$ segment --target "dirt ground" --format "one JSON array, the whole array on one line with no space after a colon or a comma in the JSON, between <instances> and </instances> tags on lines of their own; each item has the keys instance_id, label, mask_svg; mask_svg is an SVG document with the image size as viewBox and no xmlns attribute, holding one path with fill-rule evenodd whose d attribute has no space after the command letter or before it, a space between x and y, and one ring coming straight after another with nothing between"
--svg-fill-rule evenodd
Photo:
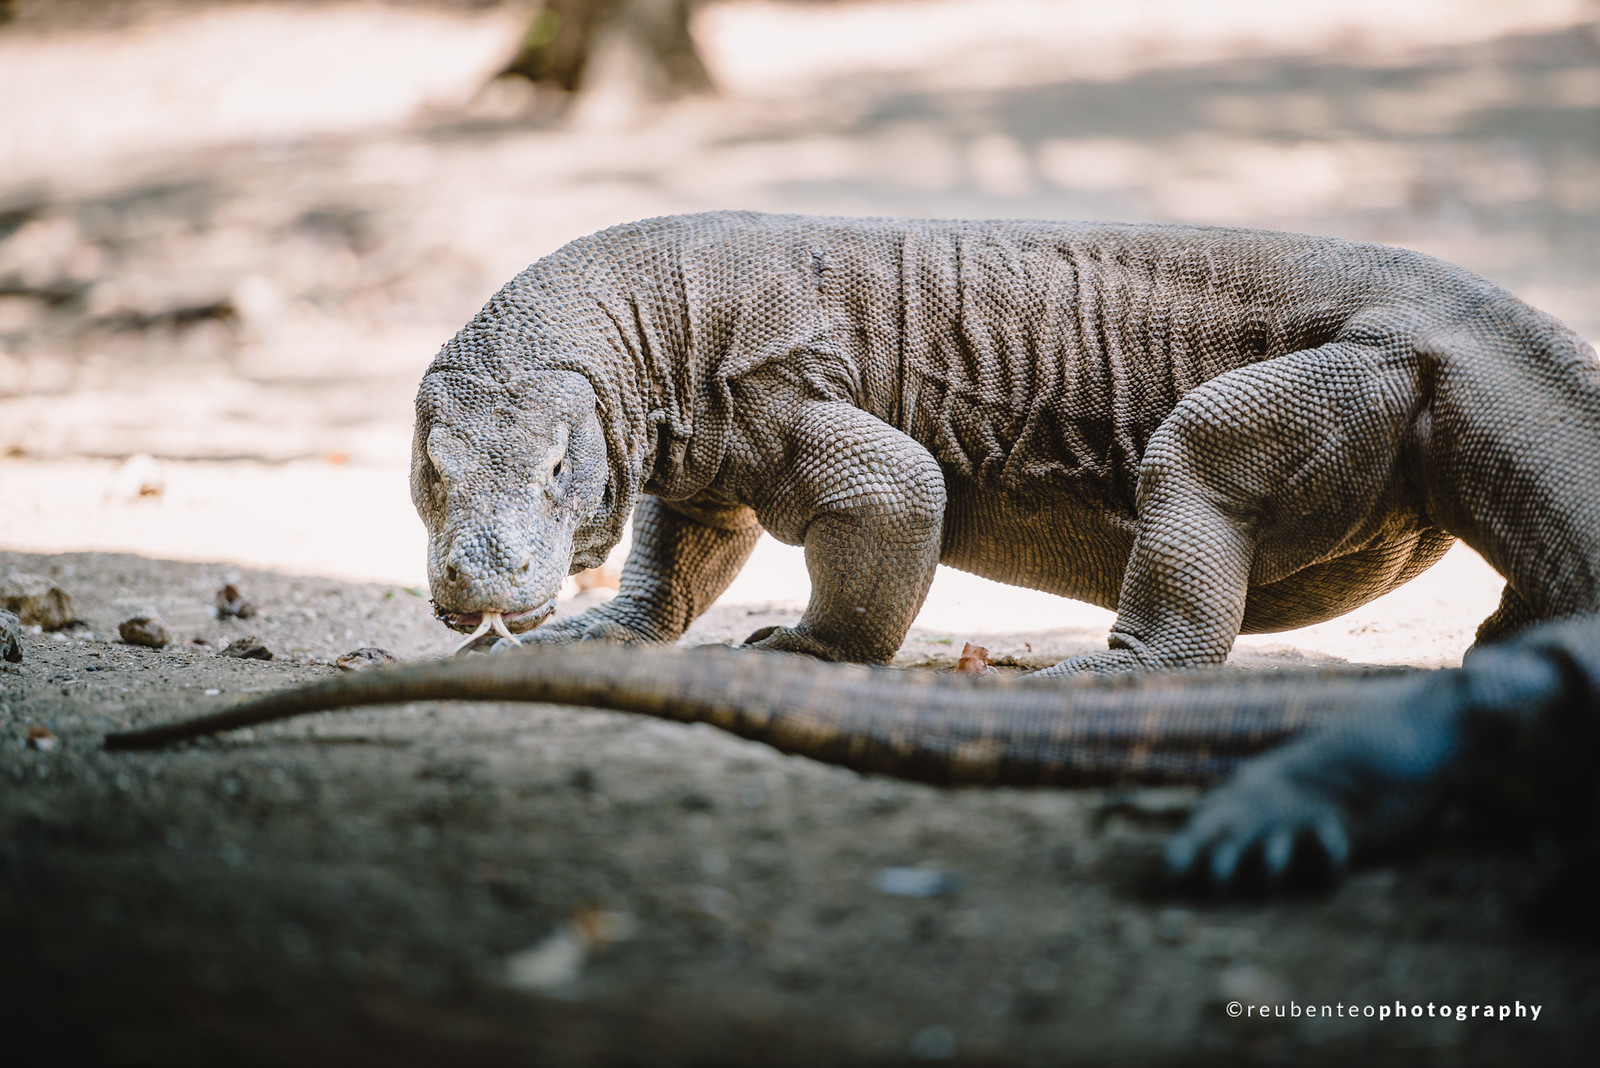
<instances>
[{"instance_id":1,"label":"dirt ground","mask_svg":"<svg viewBox=\"0 0 1600 1068\"><path fill-rule=\"evenodd\" d=\"M1254 3L908 0L865 4L711 3L695 24L722 94L661 107L631 92L625 57L610 56L591 94L563 115L531 90L484 81L519 32L516 11L467 5L138 5L113 25L23 15L0 34L0 98L29 101L0 114L0 571L48 576L73 595L77 625L23 636L24 660L0 666L0 1056L15 1064L480 1064L1238 1063L1579 1063L1600 1038L1600 973L1588 883L1560 873L1541 835L1452 825L1435 848L1364 868L1335 893L1280 903L1196 901L1164 891L1155 875L1162 842L1198 796L1190 790L947 791L860 777L702 729L566 708L434 704L324 716L157 753L102 754L100 734L331 673L340 654L377 645L404 659L447 654L454 639L429 617L420 530L405 493L411 391L437 346L514 271L567 238L634 217L702 208L1222 222L1404 243L1475 268L1600 339L1600 26L1577 0ZM1321 627L1242 639L1232 663L1252 671L1326 662L1451 665L1499 596L1493 572L1463 549L1402 591ZM1110 613L943 571L899 663L948 667L966 639L1039 664L1101 645ZM797 552L768 544L687 641L727 641L798 615L807 588ZM159 651L119 642L117 623L149 609L166 619L175 641ZM1339 1011L1332 1018L1232 1019L1230 1002ZM250 619L218 619L210 605L229 581L259 606ZM241 637L257 637L274 660L222 656ZM1428 1005L1480 1006L1480 1018L1429 1017ZM1399 1003L1422 1018L1378 1018Z\"/></svg>"}]
</instances>

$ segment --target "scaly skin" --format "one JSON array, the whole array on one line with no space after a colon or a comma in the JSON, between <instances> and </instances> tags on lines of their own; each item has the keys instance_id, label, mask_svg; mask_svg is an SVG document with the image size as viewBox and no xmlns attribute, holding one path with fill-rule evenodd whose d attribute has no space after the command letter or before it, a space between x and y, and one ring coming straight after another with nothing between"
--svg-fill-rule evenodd
<instances>
[{"instance_id":1,"label":"scaly skin","mask_svg":"<svg viewBox=\"0 0 1600 1068\"><path fill-rule=\"evenodd\" d=\"M1342 870L1352 855L1416 835L1442 803L1472 795L1546 810L1567 800L1574 785L1593 780L1600 699L1600 619L1536 627L1508 644L1477 651L1463 669L1373 677L1351 673L1157 676L1131 680L972 679L889 669L825 664L800 657L721 650L621 649L602 643L378 670L258 697L211 715L106 736L109 749L146 748L322 710L436 699L510 700L587 705L715 726L795 754L864 771L947 785L1083 786L1116 783L1215 783L1253 753L1281 744L1210 795L1167 851L1172 876L1224 888L1257 874L1274 884L1296 869Z\"/></svg>"},{"instance_id":2,"label":"scaly skin","mask_svg":"<svg viewBox=\"0 0 1600 1068\"><path fill-rule=\"evenodd\" d=\"M576 241L520 273L439 353L420 389L412 493L429 532L431 591L442 618L464 632L499 618L526 641L673 641L727 587L763 530L805 549L814 589L800 622L752 635L751 645L838 661L883 662L899 647L939 563L1117 608L1109 649L1055 664L1045 675L1092 675L1221 663L1239 632L1290 629L1335 616L1409 580L1462 537L1508 578L1504 601L1478 634L1489 641L1532 622L1600 609L1600 364L1581 338L1481 277L1413 252L1315 237L1212 228L1006 222L859 220L716 213L630 223ZM566 574L598 563L633 515L634 539L618 598L582 616L537 629Z\"/></svg>"},{"instance_id":3,"label":"scaly skin","mask_svg":"<svg viewBox=\"0 0 1600 1068\"><path fill-rule=\"evenodd\" d=\"M1208 783L1223 777L1244 757L1284 740L1351 706L1353 673L1061 681L1003 677L974 678L890 668L828 664L800 656L724 649L618 648L604 642L557 650L538 647L494 656L422 663L347 676L255 698L207 718L107 736L108 749L144 748L216 731L270 722L309 711L438 699L509 700L593 706L712 725L791 753L864 771L941 784L1084 786L1111 783ZM1380 679L1378 691L1415 689L1415 678Z\"/></svg>"}]
</instances>

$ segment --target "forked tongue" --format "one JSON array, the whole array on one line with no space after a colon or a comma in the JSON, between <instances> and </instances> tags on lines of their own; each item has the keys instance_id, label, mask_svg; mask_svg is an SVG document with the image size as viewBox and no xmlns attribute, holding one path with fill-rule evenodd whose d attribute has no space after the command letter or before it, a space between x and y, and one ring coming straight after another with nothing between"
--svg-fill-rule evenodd
<instances>
[{"instance_id":1,"label":"forked tongue","mask_svg":"<svg viewBox=\"0 0 1600 1068\"><path fill-rule=\"evenodd\" d=\"M481 615L481 619L476 629L457 646L457 651L463 649L491 629L500 636L507 639L516 644L520 644L521 640L518 636L511 632L502 617L502 613L497 611L483 611Z\"/></svg>"}]
</instances>

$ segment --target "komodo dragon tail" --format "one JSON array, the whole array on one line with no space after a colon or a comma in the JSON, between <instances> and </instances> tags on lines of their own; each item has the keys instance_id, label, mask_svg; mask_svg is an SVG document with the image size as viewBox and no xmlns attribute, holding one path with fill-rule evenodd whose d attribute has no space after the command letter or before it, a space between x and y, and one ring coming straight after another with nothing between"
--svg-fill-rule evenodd
<instances>
[{"instance_id":1,"label":"komodo dragon tail","mask_svg":"<svg viewBox=\"0 0 1600 1068\"><path fill-rule=\"evenodd\" d=\"M831 664L782 653L588 644L549 647L380 670L268 694L202 717L106 735L107 749L148 748L209 733L272 722L308 712L426 700L526 701L607 708L685 722L703 722L790 753L866 772L940 784L1089 786L1116 783L1210 783L1227 775L1244 758L1376 701L1400 699L1422 680L1403 676L1359 681L1353 672L1247 675L1238 673L1073 681L963 677L900 669Z\"/></svg>"}]
</instances>

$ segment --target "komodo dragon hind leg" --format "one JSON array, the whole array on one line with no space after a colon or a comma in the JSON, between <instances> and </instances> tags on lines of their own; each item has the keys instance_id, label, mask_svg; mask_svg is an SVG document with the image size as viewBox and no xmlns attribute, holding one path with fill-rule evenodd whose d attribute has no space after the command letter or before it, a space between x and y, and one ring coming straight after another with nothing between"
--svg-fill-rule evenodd
<instances>
[{"instance_id":1,"label":"komodo dragon hind leg","mask_svg":"<svg viewBox=\"0 0 1600 1068\"><path fill-rule=\"evenodd\" d=\"M1232 370L1187 393L1150 438L1141 464L1136 504L1139 528L1125 574L1108 652L1077 656L1045 670L1040 675L1104 674L1218 664L1225 659L1241 628L1250 586L1290 577L1332 554L1383 505L1394 482L1411 417L1407 371L1385 366L1375 352L1353 343L1332 343Z\"/></svg>"},{"instance_id":2,"label":"komodo dragon hind leg","mask_svg":"<svg viewBox=\"0 0 1600 1068\"><path fill-rule=\"evenodd\" d=\"M1537 622L1538 616L1522 597L1508 584L1504 588L1501 600L1495 611L1480 624L1475 635L1475 645L1482 645L1500 641Z\"/></svg>"},{"instance_id":3,"label":"komodo dragon hind leg","mask_svg":"<svg viewBox=\"0 0 1600 1068\"><path fill-rule=\"evenodd\" d=\"M1591 346L1553 318L1505 295L1480 306L1472 316L1418 342L1419 358L1428 365L1430 387L1425 418L1418 420L1418 451L1430 518L1475 550L1509 582L1500 606L1478 630L1478 643L1497 641L1529 623L1600 611L1600 437L1600 365Z\"/></svg>"}]
</instances>

